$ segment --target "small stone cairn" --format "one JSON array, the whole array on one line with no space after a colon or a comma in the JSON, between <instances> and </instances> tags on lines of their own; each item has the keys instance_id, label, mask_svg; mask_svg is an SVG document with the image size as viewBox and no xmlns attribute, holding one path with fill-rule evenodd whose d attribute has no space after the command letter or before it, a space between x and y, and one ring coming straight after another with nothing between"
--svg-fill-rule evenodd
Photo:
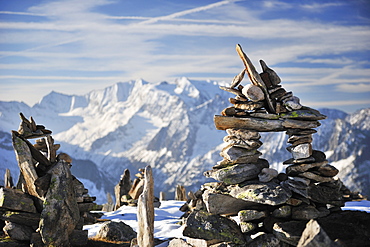
<instances>
[{"instance_id":1,"label":"small stone cairn","mask_svg":"<svg viewBox=\"0 0 370 247\"><path fill-rule=\"evenodd\" d=\"M191 200L181 209L187 210L183 235L187 237L187 242L183 246L265 246L297 246L301 235L293 233L303 220L305 226L309 220L326 216L343 206L346 200L351 200L351 193L336 176L339 170L329 164L324 153L312 148L312 135L321 124L317 121L327 118L318 111L300 104L299 98L282 88L280 77L261 60L263 72L259 74L240 46L238 44L236 49L245 66L241 73L234 78L230 87L220 87L236 96L229 99L232 106L223 110L221 114L214 117L215 126L219 130L226 130L227 135L223 139L226 145L220 153L223 160L218 162L211 170L204 173L205 176L220 181L204 184L199 191L190 195ZM287 165L285 173L278 173L275 169L271 169L267 160L260 158L261 154L258 150L262 145L260 132L277 132L284 130L289 137L287 150L292 154L292 158L283 163ZM252 84L244 86L240 85L246 71ZM230 216L237 216L238 225Z\"/></svg>"},{"instance_id":2,"label":"small stone cairn","mask_svg":"<svg viewBox=\"0 0 370 247\"><path fill-rule=\"evenodd\" d=\"M61 145L55 144L50 131L41 125L37 125L31 116L30 121L20 112L21 122L18 131L12 131L12 139L13 145L20 170L20 175L16 187L12 186L11 176L8 171L6 175L7 181L4 187L0 188L0 220L5 221L4 232L14 243L8 242L9 246L56 246L85 246L88 240L88 232L82 229L84 224L95 223L101 215L93 215L89 210L100 210L99 206L94 203L97 197L89 197L88 191L80 181L71 174L72 159L66 153L55 153ZM40 138L33 145L28 139Z\"/></svg>"},{"instance_id":3,"label":"small stone cairn","mask_svg":"<svg viewBox=\"0 0 370 247\"><path fill-rule=\"evenodd\" d=\"M145 168L140 168L138 173L135 174L135 178L133 182L131 180L130 173L129 169L125 169L123 174L121 176L120 180L116 186L114 187L116 203L114 209L116 210L120 207L125 205L130 206L134 206L134 207L138 206L138 200L144 189L145 181ZM158 197L154 197L154 207L159 208L161 204ZM104 207L103 210L104 211Z\"/></svg>"}]
</instances>

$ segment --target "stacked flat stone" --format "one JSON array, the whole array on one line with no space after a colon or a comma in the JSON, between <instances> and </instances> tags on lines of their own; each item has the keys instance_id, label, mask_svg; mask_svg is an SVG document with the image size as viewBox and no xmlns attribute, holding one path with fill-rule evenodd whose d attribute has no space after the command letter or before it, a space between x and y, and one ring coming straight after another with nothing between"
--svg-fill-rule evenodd
<instances>
[{"instance_id":1,"label":"stacked flat stone","mask_svg":"<svg viewBox=\"0 0 370 247\"><path fill-rule=\"evenodd\" d=\"M325 216L330 213L330 208L337 208L344 204L343 194L346 189L340 181L333 177L339 172L336 168L328 164L324 152L312 149L312 134L316 133L315 129L321 125L318 121L327 118L318 111L300 104L299 98L288 92L280 85L281 80L276 73L261 61L263 71L260 75L238 44L237 51L246 67L232 82L230 87L219 87L224 90L233 93L236 97L228 99L233 106L225 108L220 115L214 116L214 122L217 129L224 130L228 133L224 138L225 146L219 154L224 159L220 161L210 170L203 174L220 182L205 183L188 204L191 212L187 214L183 235L189 237L188 244L202 238L206 247L216 243L224 242L242 245L258 246L263 243L268 243L272 246L280 246L284 244L297 245L300 237L293 239L288 237L295 229L296 223ZM285 130L290 146L286 149L292 154L292 158L284 162L287 166L286 173L280 173L270 168L267 160L260 158L261 154L258 150L262 146L260 132L277 132ZM240 85L246 71L252 84L245 86ZM252 239L252 235L258 232L266 233L260 237ZM238 215L239 225L228 217ZM292 227L286 233L287 225Z\"/></svg>"},{"instance_id":2,"label":"stacked flat stone","mask_svg":"<svg viewBox=\"0 0 370 247\"><path fill-rule=\"evenodd\" d=\"M263 143L259 140L261 137L259 133L260 132L241 129L227 129L228 134L223 140L228 144L223 149L220 154L223 158L212 170L204 173L205 177L210 177L222 182L227 185L240 183L249 180L256 179L262 170L262 169L270 167L267 161L258 157L262 154L257 150Z\"/></svg>"}]
</instances>

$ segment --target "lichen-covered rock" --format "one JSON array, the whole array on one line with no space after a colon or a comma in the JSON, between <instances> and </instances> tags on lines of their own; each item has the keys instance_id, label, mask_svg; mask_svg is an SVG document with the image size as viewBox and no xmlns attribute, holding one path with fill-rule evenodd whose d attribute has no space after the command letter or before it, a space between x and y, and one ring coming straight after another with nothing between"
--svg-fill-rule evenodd
<instances>
[{"instance_id":1,"label":"lichen-covered rock","mask_svg":"<svg viewBox=\"0 0 370 247\"><path fill-rule=\"evenodd\" d=\"M255 183L244 185L246 186L235 186L230 189L230 195L236 198L248 201L275 206L275 205L279 205L284 203L292 196L291 191L284 188L278 184L273 182L266 183L256 182Z\"/></svg>"},{"instance_id":2,"label":"lichen-covered rock","mask_svg":"<svg viewBox=\"0 0 370 247\"><path fill-rule=\"evenodd\" d=\"M48 246L69 246L69 236L77 224L80 218L79 209L75 197L75 192L73 186L73 178L68 164L61 160L48 172L51 174L51 180L50 185L45 197L43 208L39 225L40 231L44 244Z\"/></svg>"},{"instance_id":3,"label":"lichen-covered rock","mask_svg":"<svg viewBox=\"0 0 370 247\"><path fill-rule=\"evenodd\" d=\"M216 240L219 242L232 242L236 244L244 244L245 242L244 237L237 223L232 220L228 218L217 215L212 215L205 211L195 211L190 214L185 223L185 227L183 233L183 235L188 237L209 240Z\"/></svg>"},{"instance_id":4,"label":"lichen-covered rock","mask_svg":"<svg viewBox=\"0 0 370 247\"><path fill-rule=\"evenodd\" d=\"M245 222L252 221L254 220L263 218L267 216L268 214L268 212L267 211L249 210L242 210L240 211L239 211L238 215L241 222Z\"/></svg>"},{"instance_id":5,"label":"lichen-covered rock","mask_svg":"<svg viewBox=\"0 0 370 247\"><path fill-rule=\"evenodd\" d=\"M253 202L249 202L244 200L238 199L229 195L213 192L209 190L206 190L203 194L202 196L203 200L208 212L212 214L227 215L237 215L240 210L247 208L260 208L262 204L258 204Z\"/></svg>"},{"instance_id":6,"label":"lichen-covered rock","mask_svg":"<svg viewBox=\"0 0 370 247\"><path fill-rule=\"evenodd\" d=\"M112 241L130 241L137 236L136 232L128 225L121 221L119 222L109 221L111 222L107 222L103 223L96 236L96 238L101 239Z\"/></svg>"},{"instance_id":7,"label":"lichen-covered rock","mask_svg":"<svg viewBox=\"0 0 370 247\"><path fill-rule=\"evenodd\" d=\"M243 164L238 164L227 167L221 169L211 170L204 173L205 177L210 177L223 182L228 185L231 184L237 184L252 179L257 178L259 173L261 172L263 168L267 168L269 165L267 161L260 158L257 163Z\"/></svg>"}]
</instances>

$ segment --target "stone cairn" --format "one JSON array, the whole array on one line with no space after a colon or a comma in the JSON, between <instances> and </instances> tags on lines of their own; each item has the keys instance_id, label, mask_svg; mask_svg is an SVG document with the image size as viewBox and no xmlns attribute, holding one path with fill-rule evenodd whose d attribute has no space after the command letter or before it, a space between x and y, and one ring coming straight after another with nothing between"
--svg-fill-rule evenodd
<instances>
[{"instance_id":1,"label":"stone cairn","mask_svg":"<svg viewBox=\"0 0 370 247\"><path fill-rule=\"evenodd\" d=\"M10 174L6 175L8 179L5 187L0 188L0 219L6 223L2 231L14 241L19 241L19 247L27 243L33 246L79 246L86 245L89 232L82 230L84 224L95 223L100 214L92 214L89 210L100 210L99 206L94 203L97 197L89 197L88 191L80 181L71 174L72 159L66 153L55 153L61 145L55 144L50 131L41 125L37 125L31 116L30 121L20 112L21 122L18 131L12 131L12 139L13 145L20 170L20 175L16 187L11 187ZM28 139L40 138L33 145Z\"/></svg>"},{"instance_id":2,"label":"stone cairn","mask_svg":"<svg viewBox=\"0 0 370 247\"><path fill-rule=\"evenodd\" d=\"M261 60L263 72L259 74L240 46L237 44L237 51L245 66L241 73L234 78L230 87L220 87L236 96L229 99L232 106L223 110L221 114L214 117L215 126L219 130L226 130L227 134L223 139L226 144L220 154L224 160L218 162L211 170L204 173L205 176L220 181L204 184L195 194L189 193L190 200L181 209L187 212L185 215L183 235L187 237L187 242L182 246L262 246L263 242L267 246L297 246L302 231L297 235L297 225L304 221L304 226L310 220L326 216L343 206L345 201L351 199L351 193L335 176L339 171L329 164L324 153L312 148L312 135L321 124L317 121L327 118L318 111L300 104L299 98L282 88L280 77ZM260 132L277 132L284 130L289 137L287 150L292 154L292 158L283 163L287 165L285 173L278 173L275 169L271 169L267 160L260 158L261 154L258 150L262 145ZM244 77L246 71L252 84L245 86L239 85ZM229 216L236 216L237 223Z\"/></svg>"},{"instance_id":3,"label":"stone cairn","mask_svg":"<svg viewBox=\"0 0 370 247\"><path fill-rule=\"evenodd\" d=\"M116 186L114 187L116 203L115 202L114 210L116 210L120 207L125 205L130 206L134 206L134 207L138 206L138 200L144 189L145 185L145 169L140 168L138 173L135 174L136 179L132 182L130 175L130 171L126 168L121 176L120 180ZM154 197L154 207L159 208L161 204L158 197ZM110 211L108 210L104 210L104 207L102 211Z\"/></svg>"}]
</instances>

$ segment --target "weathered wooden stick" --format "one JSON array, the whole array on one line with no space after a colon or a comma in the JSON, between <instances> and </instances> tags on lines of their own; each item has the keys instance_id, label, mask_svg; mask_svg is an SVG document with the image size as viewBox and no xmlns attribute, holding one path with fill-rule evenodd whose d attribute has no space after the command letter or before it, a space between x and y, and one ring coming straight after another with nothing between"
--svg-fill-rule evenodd
<instances>
[{"instance_id":1,"label":"weathered wooden stick","mask_svg":"<svg viewBox=\"0 0 370 247\"><path fill-rule=\"evenodd\" d=\"M154 203L153 205L154 199L154 183L152 174L152 170L150 166L145 167L145 178L144 189L138 200L138 228L137 239L139 247L154 247Z\"/></svg>"}]
</instances>

